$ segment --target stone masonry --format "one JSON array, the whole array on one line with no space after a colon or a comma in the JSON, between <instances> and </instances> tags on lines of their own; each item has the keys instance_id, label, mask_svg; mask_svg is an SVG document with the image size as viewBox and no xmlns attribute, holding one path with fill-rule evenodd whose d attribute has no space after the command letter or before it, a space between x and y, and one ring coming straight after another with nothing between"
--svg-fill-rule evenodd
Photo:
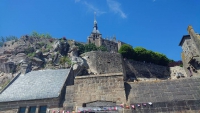
<instances>
[{"instance_id":1,"label":"stone masonry","mask_svg":"<svg viewBox=\"0 0 200 113\"><path fill-rule=\"evenodd\" d=\"M136 109L131 109L133 113L136 112L152 113L157 112L168 112L172 113L176 111L177 112L186 112L195 113L200 110L200 78L186 78L188 79L171 80L159 81L143 82L125 83L126 94L128 98L128 103L131 105L135 105ZM152 106L147 105L146 107L141 105L144 103L148 103L149 102L153 102ZM139 104L143 107L137 107L138 103Z\"/></svg>"},{"instance_id":2,"label":"stone masonry","mask_svg":"<svg viewBox=\"0 0 200 113\"><path fill-rule=\"evenodd\" d=\"M95 74L99 74L114 73L124 73L125 76L125 73L123 65L124 65L123 62L121 55L118 53L113 53L97 51L94 51L90 52L84 53L84 59L88 61L87 62L89 66L90 71Z\"/></svg>"},{"instance_id":3,"label":"stone masonry","mask_svg":"<svg viewBox=\"0 0 200 113\"><path fill-rule=\"evenodd\" d=\"M195 33L195 32L192 27L193 26L188 26L188 31L189 35L184 35L181 40L179 44L179 47L180 45L183 51L181 54L182 59L183 63L183 65L188 76L198 76L200 72L200 56L199 58L200 54L200 38L199 34Z\"/></svg>"},{"instance_id":4,"label":"stone masonry","mask_svg":"<svg viewBox=\"0 0 200 113\"><path fill-rule=\"evenodd\" d=\"M149 63L140 62L131 60L124 60L125 67L127 79L131 79L132 78L138 80L150 80L151 78L151 80L155 79L153 80L160 79L166 79L170 77L169 74L170 76L170 71L169 67L157 65Z\"/></svg>"},{"instance_id":5,"label":"stone masonry","mask_svg":"<svg viewBox=\"0 0 200 113\"><path fill-rule=\"evenodd\" d=\"M115 102L118 104L124 103L125 101L125 94L123 78L123 74L121 73L117 73L115 74L104 74L96 76L91 76L77 77L75 78L74 91L74 101L76 105L77 106L81 106L85 103L87 103L95 101L110 101Z\"/></svg>"}]
</instances>

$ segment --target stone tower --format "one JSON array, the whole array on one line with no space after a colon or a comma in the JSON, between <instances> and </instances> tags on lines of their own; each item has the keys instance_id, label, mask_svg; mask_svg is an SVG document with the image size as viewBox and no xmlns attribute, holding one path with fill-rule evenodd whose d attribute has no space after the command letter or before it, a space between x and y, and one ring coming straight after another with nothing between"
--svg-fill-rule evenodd
<instances>
[{"instance_id":1,"label":"stone tower","mask_svg":"<svg viewBox=\"0 0 200 113\"><path fill-rule=\"evenodd\" d=\"M93 29L89 37L88 38L88 43L93 43L98 47L100 47L102 44L102 34L99 32L96 19L94 16L94 24Z\"/></svg>"},{"instance_id":2,"label":"stone tower","mask_svg":"<svg viewBox=\"0 0 200 113\"><path fill-rule=\"evenodd\" d=\"M180 44L179 42L179 46L181 46L183 51L181 54L184 68L188 76L198 75L200 72L200 38L199 34L196 34L193 29L192 26L188 26L188 31L189 35L184 35L182 38Z\"/></svg>"},{"instance_id":3,"label":"stone tower","mask_svg":"<svg viewBox=\"0 0 200 113\"><path fill-rule=\"evenodd\" d=\"M118 41L117 43L116 38L115 36L110 38L111 39L105 39L103 38L101 33L99 32L97 23L96 18L95 16L94 19L94 24L92 32L91 33L89 37L88 35L87 41L88 43L92 43L96 45L98 47L102 46L106 47L107 51L110 52L114 53L118 52L118 51L122 44L126 44L120 41Z\"/></svg>"}]
</instances>

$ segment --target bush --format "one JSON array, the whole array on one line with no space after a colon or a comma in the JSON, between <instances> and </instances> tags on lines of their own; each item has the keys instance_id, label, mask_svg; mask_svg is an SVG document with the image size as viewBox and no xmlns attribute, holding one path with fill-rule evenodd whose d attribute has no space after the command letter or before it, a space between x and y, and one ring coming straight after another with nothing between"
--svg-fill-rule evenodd
<instances>
[{"instance_id":1,"label":"bush","mask_svg":"<svg viewBox=\"0 0 200 113\"><path fill-rule=\"evenodd\" d=\"M61 57L59 62L61 62L59 63L63 65L67 62L70 66L72 63L69 57L65 56L64 56L62 57Z\"/></svg>"},{"instance_id":2,"label":"bush","mask_svg":"<svg viewBox=\"0 0 200 113\"><path fill-rule=\"evenodd\" d=\"M31 53L30 53L26 56L30 57L34 57L35 56L35 52Z\"/></svg>"},{"instance_id":3,"label":"bush","mask_svg":"<svg viewBox=\"0 0 200 113\"><path fill-rule=\"evenodd\" d=\"M171 60L167 58L166 55L156 52L154 52L150 50L148 50L142 47L137 47L133 49L130 45L125 44L123 45L122 45L119 51L119 53L121 53L124 58L131 59L138 61L142 61L143 63L143 61L156 64L159 65L168 66L168 65L170 61Z\"/></svg>"},{"instance_id":4,"label":"bush","mask_svg":"<svg viewBox=\"0 0 200 113\"><path fill-rule=\"evenodd\" d=\"M119 50L119 53L122 54L123 57L128 59L132 59L134 55L134 51L132 47L130 45L124 44L124 46L123 44Z\"/></svg>"},{"instance_id":5,"label":"bush","mask_svg":"<svg viewBox=\"0 0 200 113\"><path fill-rule=\"evenodd\" d=\"M91 43L90 44L86 44L84 45L79 43L75 43L76 47L77 45L79 49L78 51L78 55L79 55L86 52L95 51L99 50L104 51L106 51L106 48L104 46L96 47L96 45Z\"/></svg>"},{"instance_id":6,"label":"bush","mask_svg":"<svg viewBox=\"0 0 200 113\"><path fill-rule=\"evenodd\" d=\"M105 46L101 46L97 48L99 52L100 51L107 51L107 48Z\"/></svg>"},{"instance_id":7,"label":"bush","mask_svg":"<svg viewBox=\"0 0 200 113\"><path fill-rule=\"evenodd\" d=\"M35 31L33 31L30 36L34 37L43 38L52 38L52 36L51 35L47 33L48 34L40 34Z\"/></svg>"}]
</instances>

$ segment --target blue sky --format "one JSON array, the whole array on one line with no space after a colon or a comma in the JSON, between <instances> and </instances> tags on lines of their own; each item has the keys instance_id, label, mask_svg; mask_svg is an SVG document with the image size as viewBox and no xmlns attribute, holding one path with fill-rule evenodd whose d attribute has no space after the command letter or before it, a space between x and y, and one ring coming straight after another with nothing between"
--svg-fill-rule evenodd
<instances>
[{"instance_id":1,"label":"blue sky","mask_svg":"<svg viewBox=\"0 0 200 113\"><path fill-rule=\"evenodd\" d=\"M165 54L169 59L180 60L181 58L181 53L182 49L178 45L183 35L187 35L187 26L191 24L196 32L200 33L200 0L59 0L59 2L54 0L0 0L0 36L6 36L13 35L19 37L26 34L30 34L33 30L39 33L48 33L56 38L60 38L64 36L69 39L72 39L83 42L87 42L87 36L89 36L93 28L94 12L97 12L97 17L98 27L104 38L115 35L117 39L129 44L135 47L140 46L145 48L151 50Z\"/></svg>"}]
</instances>

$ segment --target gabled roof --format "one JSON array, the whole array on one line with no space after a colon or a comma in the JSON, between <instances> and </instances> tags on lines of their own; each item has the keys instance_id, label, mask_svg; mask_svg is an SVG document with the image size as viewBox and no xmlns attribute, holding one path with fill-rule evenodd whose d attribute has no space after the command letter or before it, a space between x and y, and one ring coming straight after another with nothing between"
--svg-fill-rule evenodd
<instances>
[{"instance_id":1,"label":"gabled roof","mask_svg":"<svg viewBox=\"0 0 200 113\"><path fill-rule=\"evenodd\" d=\"M179 46L181 46L183 42L186 38L190 38L190 35L184 35L181 40L179 44Z\"/></svg>"},{"instance_id":2,"label":"gabled roof","mask_svg":"<svg viewBox=\"0 0 200 113\"><path fill-rule=\"evenodd\" d=\"M55 98L59 96L67 78L69 74L70 70L71 69L60 69L58 70L48 70L32 71L24 75L21 75L0 94L0 102L16 101L25 100L46 99L44 98Z\"/></svg>"}]
</instances>

